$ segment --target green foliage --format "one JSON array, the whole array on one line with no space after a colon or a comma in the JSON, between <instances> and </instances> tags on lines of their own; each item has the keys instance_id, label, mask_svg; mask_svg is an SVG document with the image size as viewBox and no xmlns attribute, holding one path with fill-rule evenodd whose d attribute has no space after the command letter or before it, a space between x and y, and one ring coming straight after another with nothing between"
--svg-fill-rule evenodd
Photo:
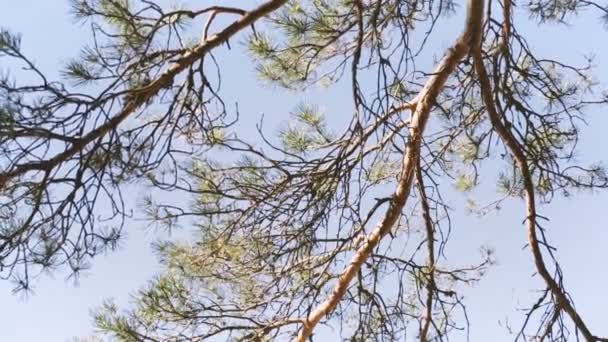
<instances>
[{"instance_id":1,"label":"green foliage","mask_svg":"<svg viewBox=\"0 0 608 342\"><path fill-rule=\"evenodd\" d=\"M285 149L291 152L300 153L304 153L311 150L314 146L316 142L314 136L303 130L298 127L289 126L280 133L282 143Z\"/></svg>"},{"instance_id":2,"label":"green foliage","mask_svg":"<svg viewBox=\"0 0 608 342\"><path fill-rule=\"evenodd\" d=\"M529 2L529 8L532 15L543 21L549 21L562 22L567 16L576 14L579 10L585 6L584 2L582 2L571 0L557 0L553 1L541 0L537 0Z\"/></svg>"},{"instance_id":3,"label":"green foliage","mask_svg":"<svg viewBox=\"0 0 608 342\"><path fill-rule=\"evenodd\" d=\"M297 120L297 124L290 124L279 133L283 147L290 152L302 154L303 153L310 152L330 142L333 138L331 133L327 130L324 117L317 107L302 104L292 114Z\"/></svg>"},{"instance_id":4,"label":"green foliage","mask_svg":"<svg viewBox=\"0 0 608 342\"><path fill-rule=\"evenodd\" d=\"M256 32L248 40L248 50L256 60L258 73L261 79L285 88L296 89L321 81L326 82L336 82L337 71L317 72L321 65L345 53L349 49L346 44L348 35L354 27L354 22L349 19L351 5L349 1L323 0L310 1L291 1L271 19L271 25L281 34L276 37L272 37L267 33Z\"/></svg>"},{"instance_id":5,"label":"green foliage","mask_svg":"<svg viewBox=\"0 0 608 342\"><path fill-rule=\"evenodd\" d=\"M21 39L20 35L14 34L4 28L0 28L0 55L5 54L11 56L13 56L20 51Z\"/></svg>"},{"instance_id":6,"label":"green foliage","mask_svg":"<svg viewBox=\"0 0 608 342\"><path fill-rule=\"evenodd\" d=\"M92 19L96 17L101 17L109 27L113 29L120 38L123 48L132 48L136 50L144 45L148 40L148 35L151 31L149 26L139 21L134 13L136 13L131 0L72 0L72 11L77 19L85 20L86 19Z\"/></svg>"},{"instance_id":7,"label":"green foliage","mask_svg":"<svg viewBox=\"0 0 608 342\"><path fill-rule=\"evenodd\" d=\"M467 192L473 189L475 185L475 181L474 179L471 175L463 174L459 174L455 181L455 185L456 189L463 192Z\"/></svg>"},{"instance_id":8,"label":"green foliage","mask_svg":"<svg viewBox=\"0 0 608 342\"><path fill-rule=\"evenodd\" d=\"M479 263L459 266L460 260L444 260L450 236L463 231L452 227L453 204L443 196L454 188L466 193L465 211L486 213L511 198L536 197L536 202L549 202L557 195L569 196L578 190L608 188L608 176L601 162L582 167L576 159L584 120L591 107L608 104L590 58L572 66L553 56L540 56L519 27L528 15L539 22L559 22L592 9L606 14L606 7L593 2L542 0L517 5L511 22L503 22L507 2L485 9L481 46L469 46L474 39L459 42L450 54L467 44L468 53L452 67L429 65L433 57L445 54L432 43L437 27L454 24L445 17L465 8L452 1L376 0L291 0L270 13L243 1L243 10L229 7L175 6L148 0L71 0L73 15L92 29L92 42L61 70L66 83L50 79L20 52L20 36L0 29L0 57L16 62L34 83L26 85L3 76L0 85L0 277L14 279L18 289L29 289L32 275L64 265L75 274L88 267L93 256L116 247L130 218L143 214L148 224L169 230L180 227L192 233L188 241L158 241L154 246L162 267L158 275L133 296L133 304L123 311L109 300L96 311L95 324L101 332L120 341L164 341L205 340L250 341L293 340L307 316L333 295L343 295L322 321L350 341L403 341L426 324L432 328L421 340L446 340L467 322L462 288L476 284L493 263L492 251L484 250ZM244 47L261 81L289 90L285 96L318 84L338 94L352 94L354 106L339 113L326 113L318 106L302 102L289 113L273 105L268 108L283 113L276 136L249 130L255 113L248 111L246 124L237 121L241 112L225 105L238 99L226 98L226 88L242 90L227 77L224 55L238 32L249 32ZM534 339L538 331L548 331L548 338L571 339L562 307L553 288L531 308L525 322L538 322L539 329L522 327L522 337ZM476 195L480 179L496 179L498 199L487 206ZM343 292L334 289L351 265L354 276ZM144 189L135 214L125 198ZM555 273L556 286L562 286L561 271ZM490 81L481 83L484 68Z\"/></svg>"},{"instance_id":9,"label":"green foliage","mask_svg":"<svg viewBox=\"0 0 608 342\"><path fill-rule=\"evenodd\" d=\"M367 175L367 179L374 184L379 184L385 182L389 182L393 180L398 174L400 165L397 162L381 160L371 166Z\"/></svg>"}]
</instances>

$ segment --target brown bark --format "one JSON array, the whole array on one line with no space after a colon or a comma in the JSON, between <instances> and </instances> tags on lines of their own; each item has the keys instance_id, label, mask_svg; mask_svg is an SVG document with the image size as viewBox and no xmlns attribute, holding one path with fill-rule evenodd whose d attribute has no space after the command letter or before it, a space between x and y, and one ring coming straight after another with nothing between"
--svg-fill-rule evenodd
<instances>
[{"instance_id":1,"label":"brown bark","mask_svg":"<svg viewBox=\"0 0 608 342\"><path fill-rule=\"evenodd\" d=\"M433 222L431 218L431 212L428 199L426 192L421 168L419 159L415 172L416 172L416 181L420 198L420 202L426 233L427 256L428 262L428 273L426 281L426 289L425 314L420 332L420 342L428 342L429 329L433 320L433 298L436 290L435 273L435 246L434 248L435 238Z\"/></svg>"},{"instance_id":2,"label":"brown bark","mask_svg":"<svg viewBox=\"0 0 608 342\"><path fill-rule=\"evenodd\" d=\"M256 21L283 6L288 0L270 0L250 11L218 33L203 41L189 52L185 54L160 76L148 85L138 90L124 106L121 111L105 123L74 142L69 148L49 159L18 165L12 170L0 174L0 189L4 188L4 184L13 178L23 175L31 171L49 171L66 161L94 141L115 129L126 119L130 116L142 105L157 95L161 89L171 86L176 76L196 62L213 49L228 41L232 36L255 23Z\"/></svg>"},{"instance_id":3,"label":"brown bark","mask_svg":"<svg viewBox=\"0 0 608 342\"><path fill-rule=\"evenodd\" d=\"M332 313L345 294L352 280L359 271L364 263L383 238L392 228L399 218L409 196L411 189L420 153L420 148L423 138L423 134L430 112L436 101L437 97L448 79L458 64L468 53L471 45L478 40L482 29L484 0L469 0L467 7L467 18L464 31L448 51L424 86L417 98L417 104L411 119L409 140L403 160L398 185L389 203L389 207L384 216L371 233L367 235L364 242L356 251L351 261L340 276L330 296L322 303L311 311L303 321L303 326L298 335L297 341L304 342L311 336L315 327L321 319Z\"/></svg>"},{"instance_id":4,"label":"brown bark","mask_svg":"<svg viewBox=\"0 0 608 342\"><path fill-rule=\"evenodd\" d=\"M492 86L484 65L481 50L481 45L476 45L471 52L474 59L475 68L480 82L482 97L492 125L494 129L498 134L503 142L507 147L521 172L526 197L527 217L528 243L532 253L536 269L550 290L556 301L556 310L564 310L572 320L578 329L587 341L597 341L576 310L561 286L555 280L549 272L544 261L537 233L537 214L535 198L535 188L530 170L523 149L511 132L503 123L500 115L497 111L495 103L492 95Z\"/></svg>"}]
</instances>

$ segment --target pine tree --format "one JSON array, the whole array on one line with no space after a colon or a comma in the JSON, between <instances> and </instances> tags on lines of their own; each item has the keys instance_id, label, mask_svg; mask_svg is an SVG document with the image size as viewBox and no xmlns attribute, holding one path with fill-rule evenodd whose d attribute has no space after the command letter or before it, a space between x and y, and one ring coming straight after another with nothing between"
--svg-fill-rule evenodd
<instances>
[{"instance_id":1,"label":"pine tree","mask_svg":"<svg viewBox=\"0 0 608 342\"><path fill-rule=\"evenodd\" d=\"M529 20L541 25L562 25L576 15L608 19L608 6L592 1L532 0L518 7L510 0L495 1L343 0L267 0L256 7L240 8L217 5L197 9L164 6L153 0L71 0L73 15L91 26L93 42L63 68L63 80L51 80L20 50L21 37L5 29L0 32L0 57L23 67L38 82L26 85L6 72L0 81L0 276L15 281L17 290L26 290L41 271L66 267L76 274L88 266L94 256L116 247L132 209L125 205L125 188L150 186L155 194L145 198L141 208L151 222L167 228L188 225L197 233L195 240L158 242L155 246L164 270L136 294L136 303L125 311L108 301L98 309L94 323L104 333L120 341L198 341L210 339L242 341L307 340L325 323L350 341L398 340L415 335L420 341L447 340L452 331L468 325L461 289L478 281L493 262L492 249L483 249L478 264L458 266L442 257L452 229L449 218L451 209L443 194L453 186L468 193L479 184L480 175L496 174L500 196L485 211L513 198L526 203L527 244L544 290L525 316L515 339L563 341L577 337L600 342L574 305L575 296L567 292L558 258L547 240L539 204L582 190L607 188L608 176L601 164L579 165L575 157L581 127L590 108L608 104L608 93L601 90L590 58L579 67L553 57L538 56L516 24ZM318 105L296 104L287 124L272 138L259 129L257 139L245 138L236 113L222 100L221 67L212 52L236 44L243 39L260 81L297 92L316 86L331 87L348 82L353 100L346 127L332 127ZM455 18L459 19L461 33L431 68L427 41L436 39L435 28ZM163 201L163 191L182 194L191 200L189 206Z\"/></svg>"}]
</instances>

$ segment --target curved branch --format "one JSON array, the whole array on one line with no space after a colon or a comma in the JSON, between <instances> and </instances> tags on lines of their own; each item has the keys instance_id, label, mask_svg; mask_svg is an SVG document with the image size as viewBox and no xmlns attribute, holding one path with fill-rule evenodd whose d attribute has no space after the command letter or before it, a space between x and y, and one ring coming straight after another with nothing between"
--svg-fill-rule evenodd
<instances>
[{"instance_id":1,"label":"curved branch","mask_svg":"<svg viewBox=\"0 0 608 342\"><path fill-rule=\"evenodd\" d=\"M463 32L441 61L417 97L419 99L411 120L409 141L403 159L398 185L390 200L389 206L383 218L372 232L366 236L364 243L358 248L350 263L341 274L329 298L312 310L305 320L296 341L304 342L311 336L315 327L321 319L332 313L345 294L352 280L356 275L373 250L377 247L384 236L389 233L399 218L409 196L420 152L420 148L426 124L431 110L434 105L439 94L448 79L458 64L468 53L471 45L478 41L482 29L484 0L469 0L468 3L466 24Z\"/></svg>"},{"instance_id":2,"label":"curved branch","mask_svg":"<svg viewBox=\"0 0 608 342\"><path fill-rule=\"evenodd\" d=\"M501 117L497 111L495 102L492 95L492 86L484 65L481 50L481 45L476 45L471 52L474 60L474 64L481 86L481 92L491 123L503 142L507 147L521 172L525 194L526 194L527 214L528 243L531 249L537 271L543 279L557 301L556 311L565 310L587 341L596 341L599 339L593 335L574 307L571 301L562 288L550 274L543 259L539 240L537 234L537 215L535 196L535 189L530 169L528 165L524 151L517 140L503 123Z\"/></svg>"},{"instance_id":3,"label":"curved branch","mask_svg":"<svg viewBox=\"0 0 608 342\"><path fill-rule=\"evenodd\" d=\"M0 190L11 179L25 174L31 171L51 170L81 151L89 144L113 130L129 117L141 106L153 98L164 88L170 87L178 74L190 67L213 49L228 41L234 35L253 24L261 18L278 9L285 4L288 0L270 0L243 15L240 19L235 21L217 34L205 40L180 58L167 70L156 79L147 85L135 91L133 95L118 114L80 139L73 143L71 147L49 159L18 165L12 170L0 174Z\"/></svg>"}]
</instances>

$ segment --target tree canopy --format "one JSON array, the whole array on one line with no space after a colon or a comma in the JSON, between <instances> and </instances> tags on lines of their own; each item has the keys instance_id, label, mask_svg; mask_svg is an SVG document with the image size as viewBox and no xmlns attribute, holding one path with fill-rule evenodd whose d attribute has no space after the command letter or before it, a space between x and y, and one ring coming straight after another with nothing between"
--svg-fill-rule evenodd
<instances>
[{"instance_id":1,"label":"tree canopy","mask_svg":"<svg viewBox=\"0 0 608 342\"><path fill-rule=\"evenodd\" d=\"M0 61L12 67L0 79L0 277L14 281L17 290L27 290L40 273L65 268L77 273L90 266L94 257L117 247L132 216L143 214L153 224L169 229L184 225L196 233L192 240L159 242L154 247L163 265L161 273L137 293L133 307L123 309L108 301L96 312L95 323L101 332L119 341L284 340L322 340L322 325L333 327L347 341L394 341L414 337L422 341L447 341L453 331L469 327L461 288L478 282L494 261L492 249L484 248L478 263L461 265L444 254L451 235L464 233L451 224L452 207L444 194L454 187L466 192L479 185L481 178L497 180L496 198L476 211L488 212L513 199L525 202L526 235L521 238L531 256L542 291L511 334L517 341L605 341L575 308L576 293L568 293L556 253L544 231L549 224L538 209L555 198L608 187L608 174L600 162L584 165L576 158L581 130L592 107L608 105L608 92L604 91L592 57L576 63L537 54L518 25L531 21L538 25L566 25L575 15L597 20L598 33L608 22L608 4L584 0L531 0L527 2L472 0L266 0L238 7L214 4L177 5L165 0L70 0L72 14L91 31L91 42L61 70L61 79L51 79L21 48L21 37L8 29L0 30ZM353 101L339 113L323 113L315 103L294 104L285 126L272 137L261 122L255 128L242 125L238 117L259 115L225 102L224 90L240 84L222 84L222 63L214 53L243 41L249 56L239 56L254 67L261 82L291 92L348 84ZM430 49L438 27L457 22L459 34L444 52ZM126 188L150 189L135 213L126 203ZM341 118L342 126L329 124L325 114ZM22 72L36 82L21 83ZM185 199L175 202L169 192Z\"/></svg>"}]
</instances>

